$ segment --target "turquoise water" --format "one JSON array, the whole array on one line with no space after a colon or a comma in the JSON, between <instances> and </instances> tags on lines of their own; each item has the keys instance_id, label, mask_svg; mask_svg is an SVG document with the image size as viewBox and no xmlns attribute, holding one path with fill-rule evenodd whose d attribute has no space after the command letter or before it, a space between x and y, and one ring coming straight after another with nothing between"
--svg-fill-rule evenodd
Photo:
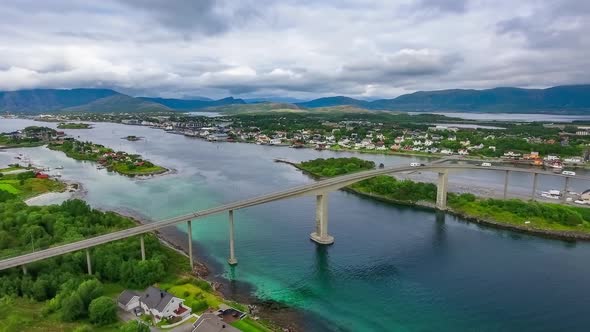
<instances>
[{"instance_id":1,"label":"turquoise water","mask_svg":"<svg viewBox=\"0 0 590 332\"><path fill-rule=\"evenodd\" d=\"M590 323L587 306L590 298L590 286L588 282L590 245L549 240L473 225L451 216L421 209L391 206L361 198L344 192L332 192L329 198L330 233L337 239L333 246L319 247L307 239L314 225L314 198L300 198L281 201L236 211L236 251L239 264L233 271L225 263L228 253L228 223L226 214L215 216L194 222L193 233L199 256L217 267L220 276L251 284L253 293L261 298L281 301L302 310L306 331L585 331ZM130 152L137 152L155 162L176 170L173 174L146 180L131 179L96 169L91 163L72 161L60 153L41 148L14 150L0 153L0 165L11 161L14 153L24 153L35 162L52 167L62 165L64 179L82 182L87 193L85 197L93 206L134 212L158 220L236 200L313 181L287 165L271 162L278 157L300 160L349 154L242 144L214 144L147 128L98 123L93 130L68 130L70 134ZM491 172L484 175L471 171L453 174L450 179L468 185L474 181L484 186L502 186L504 174ZM410 163L414 158L372 155L361 156L389 165ZM511 178L513 191L529 192L530 177L514 173ZM23 127L33 122L0 119L0 132ZM560 185L551 178L541 178L540 188ZM129 135L144 136L146 141L129 142L120 138ZM575 183L576 191L585 188L587 184Z\"/></svg>"}]
</instances>

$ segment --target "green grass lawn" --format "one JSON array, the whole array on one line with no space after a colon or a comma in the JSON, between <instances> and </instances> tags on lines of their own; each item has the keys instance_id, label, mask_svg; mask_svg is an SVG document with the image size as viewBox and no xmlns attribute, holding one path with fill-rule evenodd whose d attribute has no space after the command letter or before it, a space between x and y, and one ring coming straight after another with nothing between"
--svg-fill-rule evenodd
<instances>
[{"instance_id":1,"label":"green grass lawn","mask_svg":"<svg viewBox=\"0 0 590 332\"><path fill-rule=\"evenodd\" d=\"M175 284L163 283L158 286L175 296L185 300L185 305L192 308L194 313L201 313L205 311L209 308L213 308L217 309L220 304L223 303L222 299L217 295L210 292L210 286L204 281L192 278L180 279Z\"/></svg>"},{"instance_id":2,"label":"green grass lawn","mask_svg":"<svg viewBox=\"0 0 590 332\"><path fill-rule=\"evenodd\" d=\"M126 163L113 163L113 169L117 172L126 175L145 175L161 173L168 169L155 165L151 167L143 166L137 166L134 168L130 169Z\"/></svg>"},{"instance_id":3,"label":"green grass lawn","mask_svg":"<svg viewBox=\"0 0 590 332\"><path fill-rule=\"evenodd\" d=\"M27 179L21 184L21 181L16 179L16 175L6 175L0 178L0 189L16 195L21 199L25 199L45 193L50 192L59 192L65 190L65 184L56 180L31 178Z\"/></svg>"},{"instance_id":4,"label":"green grass lawn","mask_svg":"<svg viewBox=\"0 0 590 332\"><path fill-rule=\"evenodd\" d=\"M2 168L0 168L0 173L9 172L17 170L20 170L31 169L27 167L14 166L10 166L12 167Z\"/></svg>"},{"instance_id":5,"label":"green grass lawn","mask_svg":"<svg viewBox=\"0 0 590 332\"><path fill-rule=\"evenodd\" d=\"M15 180L16 182L10 182L11 185L19 191L18 196L23 199L27 199L44 193L51 192L62 192L65 188L65 184L61 182L55 180L49 179L42 179L32 178L24 181L25 182L21 185L19 180ZM0 183L2 183L7 180L0 180Z\"/></svg>"},{"instance_id":6,"label":"green grass lawn","mask_svg":"<svg viewBox=\"0 0 590 332\"><path fill-rule=\"evenodd\" d=\"M239 329L244 332L268 332L273 331L265 327L261 324L248 317L245 318L231 323L232 326Z\"/></svg>"},{"instance_id":7,"label":"green grass lawn","mask_svg":"<svg viewBox=\"0 0 590 332\"><path fill-rule=\"evenodd\" d=\"M21 192L13 186L13 184L9 183L10 180L6 180L4 181L0 181L0 190L3 190L13 194L17 195Z\"/></svg>"}]
</instances>

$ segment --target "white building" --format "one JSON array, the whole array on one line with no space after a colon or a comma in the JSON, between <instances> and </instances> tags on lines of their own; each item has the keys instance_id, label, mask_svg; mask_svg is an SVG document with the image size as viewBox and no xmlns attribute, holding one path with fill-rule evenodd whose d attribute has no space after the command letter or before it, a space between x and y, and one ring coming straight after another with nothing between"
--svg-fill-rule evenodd
<instances>
[{"instance_id":1,"label":"white building","mask_svg":"<svg viewBox=\"0 0 590 332\"><path fill-rule=\"evenodd\" d=\"M123 291L119 296L117 301L119 307L126 311L133 311L137 314L144 314L151 315L154 319L156 323L165 318L184 317L191 314L191 308L189 307L183 306L184 299L178 298L160 289L150 286L144 292L140 294L127 290Z\"/></svg>"}]
</instances>

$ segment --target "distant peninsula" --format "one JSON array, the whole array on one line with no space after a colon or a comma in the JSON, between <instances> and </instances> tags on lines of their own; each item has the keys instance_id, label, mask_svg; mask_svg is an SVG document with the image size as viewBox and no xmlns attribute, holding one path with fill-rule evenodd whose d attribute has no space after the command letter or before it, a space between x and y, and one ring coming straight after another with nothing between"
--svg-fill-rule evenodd
<instances>
[{"instance_id":1,"label":"distant peninsula","mask_svg":"<svg viewBox=\"0 0 590 332\"><path fill-rule=\"evenodd\" d=\"M59 129L91 129L92 127L91 125L84 123L75 123L71 122L67 123L61 122L63 123L59 123L57 127Z\"/></svg>"}]
</instances>

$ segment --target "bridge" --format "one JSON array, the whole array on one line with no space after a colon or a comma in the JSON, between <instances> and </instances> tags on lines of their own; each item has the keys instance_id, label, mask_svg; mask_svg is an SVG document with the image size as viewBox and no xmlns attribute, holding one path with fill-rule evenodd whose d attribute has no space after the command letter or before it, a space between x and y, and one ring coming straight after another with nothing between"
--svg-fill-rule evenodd
<instances>
[{"instance_id":1,"label":"bridge","mask_svg":"<svg viewBox=\"0 0 590 332\"><path fill-rule=\"evenodd\" d=\"M497 166L487 167L463 164L448 165L437 162L416 167L408 166L395 166L355 173L318 181L284 190L238 201L160 221L102 235L59 246L6 259L0 261L0 270L21 266L26 274L26 265L38 261L65 254L82 250L86 250L88 273L92 275L92 269L90 248L107 243L135 236L140 236L141 257L145 260L145 251L143 234L155 231L162 228L171 226L186 222L188 229L188 249L191 268L193 267L192 234L192 221L201 218L216 214L227 212L229 221L229 253L228 264L233 265L237 264L234 242L234 211L279 200L305 196L316 196L316 218L315 229L310 235L311 240L321 245L328 245L333 243L334 239L328 232L328 193L363 180L382 175L416 171L429 171L438 173L436 207L440 210L446 210L449 172L461 170L498 171L505 172L503 197L507 199L510 172L529 173L533 174L531 200L535 196L538 175L544 175L564 178L564 194L567 190L569 183L572 179L590 181L590 177L558 174L538 169L529 169ZM565 200L565 193L561 199Z\"/></svg>"}]
</instances>

